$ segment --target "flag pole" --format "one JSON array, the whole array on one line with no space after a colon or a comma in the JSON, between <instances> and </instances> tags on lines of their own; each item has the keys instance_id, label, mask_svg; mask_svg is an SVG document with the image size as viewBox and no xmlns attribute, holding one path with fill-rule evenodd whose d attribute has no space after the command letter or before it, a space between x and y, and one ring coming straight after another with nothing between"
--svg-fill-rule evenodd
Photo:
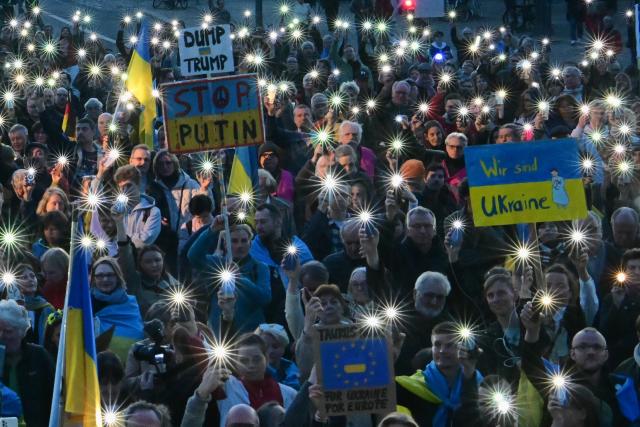
<instances>
[{"instance_id":1,"label":"flag pole","mask_svg":"<svg viewBox=\"0 0 640 427\"><path fill-rule=\"evenodd\" d=\"M218 180L220 189L221 201L221 213L223 217L225 238L225 259L226 267L229 269L233 260L232 255L232 251L229 220L228 215L228 207L226 197L226 191L224 175L224 165L221 164L218 173ZM218 331L218 339L223 340L222 331L223 315L220 309Z\"/></svg>"},{"instance_id":2,"label":"flag pole","mask_svg":"<svg viewBox=\"0 0 640 427\"><path fill-rule=\"evenodd\" d=\"M56 364L55 376L53 394L49 424L49 427L59 427L63 425L64 409L63 382L63 373L65 366L66 333L68 314L68 305L70 289L70 282L74 264L75 252L77 249L77 232L79 211L77 202L71 203L71 211L72 221L71 226L70 255L67 282L61 327Z\"/></svg>"}]
</instances>

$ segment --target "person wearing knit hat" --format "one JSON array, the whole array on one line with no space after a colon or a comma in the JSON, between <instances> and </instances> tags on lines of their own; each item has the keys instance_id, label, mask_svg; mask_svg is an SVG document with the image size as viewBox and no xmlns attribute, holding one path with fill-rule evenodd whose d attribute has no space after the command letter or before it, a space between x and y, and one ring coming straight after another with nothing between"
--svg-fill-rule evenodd
<instances>
[{"instance_id":1,"label":"person wearing knit hat","mask_svg":"<svg viewBox=\"0 0 640 427\"><path fill-rule=\"evenodd\" d=\"M291 387L297 390L300 386L300 373L298 367L294 362L283 357L290 342L289 337L285 329L282 325L273 323L270 324L264 323L259 325L255 332L258 335L264 340L267 345L268 366L267 371L275 380Z\"/></svg>"}]
</instances>

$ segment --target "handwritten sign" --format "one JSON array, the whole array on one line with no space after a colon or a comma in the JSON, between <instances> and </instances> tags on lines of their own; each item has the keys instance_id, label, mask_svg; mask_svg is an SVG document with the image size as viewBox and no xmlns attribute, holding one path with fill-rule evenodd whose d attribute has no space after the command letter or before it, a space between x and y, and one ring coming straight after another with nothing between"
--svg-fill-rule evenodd
<instances>
[{"instance_id":1,"label":"handwritten sign","mask_svg":"<svg viewBox=\"0 0 640 427\"><path fill-rule=\"evenodd\" d=\"M178 41L180 60L180 65L181 75L186 76L207 74L228 73L234 71L234 65L230 25L219 25L205 28L199 27L188 28L181 31Z\"/></svg>"},{"instance_id":2,"label":"handwritten sign","mask_svg":"<svg viewBox=\"0 0 640 427\"><path fill-rule=\"evenodd\" d=\"M258 145L264 143L264 128L260 98L255 75L248 74L210 79L183 81L162 85L160 90L163 95L163 114L169 150L174 153L185 153L208 150L213 150L251 145Z\"/></svg>"},{"instance_id":3,"label":"handwritten sign","mask_svg":"<svg viewBox=\"0 0 640 427\"><path fill-rule=\"evenodd\" d=\"M395 410L396 402L392 350L390 333L384 329L363 331L357 325L339 325L335 326L320 326L316 327L315 352L316 367L319 381L323 386L325 397L324 404L327 415L343 415L357 413L387 413Z\"/></svg>"},{"instance_id":4,"label":"handwritten sign","mask_svg":"<svg viewBox=\"0 0 640 427\"><path fill-rule=\"evenodd\" d=\"M575 139L546 141L465 147L465 160L470 192L474 222L475 226L487 226L537 222L570 220L587 217L586 201L582 178L578 148Z\"/></svg>"}]
</instances>

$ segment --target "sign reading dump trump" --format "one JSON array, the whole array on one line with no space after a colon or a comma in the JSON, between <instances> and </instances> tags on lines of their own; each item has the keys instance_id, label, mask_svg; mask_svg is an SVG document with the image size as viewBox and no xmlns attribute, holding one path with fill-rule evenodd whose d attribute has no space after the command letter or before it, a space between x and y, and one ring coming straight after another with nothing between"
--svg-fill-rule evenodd
<instances>
[{"instance_id":1,"label":"sign reading dump trump","mask_svg":"<svg viewBox=\"0 0 640 427\"><path fill-rule=\"evenodd\" d=\"M576 141L572 139L465 147L465 162L470 191L474 222L475 226L488 226L577 219L586 217L587 213L585 194L582 179L581 163Z\"/></svg>"},{"instance_id":2,"label":"sign reading dump trump","mask_svg":"<svg viewBox=\"0 0 640 427\"><path fill-rule=\"evenodd\" d=\"M387 413L395 410L395 387L391 341L385 328L376 328L363 330L356 325L340 325L336 326L320 326L316 327L315 360L319 383L323 385L325 410L328 415L342 415L356 413Z\"/></svg>"},{"instance_id":3,"label":"sign reading dump trump","mask_svg":"<svg viewBox=\"0 0 640 427\"><path fill-rule=\"evenodd\" d=\"M165 129L169 150L173 153L185 153L262 144L264 140L264 129L260 97L255 75L249 74L208 79L185 81L166 84L160 87L163 98L163 112Z\"/></svg>"},{"instance_id":4,"label":"sign reading dump trump","mask_svg":"<svg viewBox=\"0 0 640 427\"><path fill-rule=\"evenodd\" d=\"M219 25L205 28L199 27L188 28L181 31L178 41L180 60L180 69L183 76L234 72L234 65L230 25Z\"/></svg>"}]
</instances>

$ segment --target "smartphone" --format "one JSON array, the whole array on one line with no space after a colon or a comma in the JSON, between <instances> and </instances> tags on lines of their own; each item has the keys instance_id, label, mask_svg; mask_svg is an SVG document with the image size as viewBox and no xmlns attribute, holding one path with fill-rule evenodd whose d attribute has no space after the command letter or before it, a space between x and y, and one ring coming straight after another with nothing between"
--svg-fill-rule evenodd
<instances>
[{"instance_id":1,"label":"smartphone","mask_svg":"<svg viewBox=\"0 0 640 427\"><path fill-rule=\"evenodd\" d=\"M0 418L0 427L18 427L18 419L14 417L4 417Z\"/></svg>"},{"instance_id":2,"label":"smartphone","mask_svg":"<svg viewBox=\"0 0 640 427\"><path fill-rule=\"evenodd\" d=\"M374 233L374 229L375 227L372 221L366 221L361 227L362 230L364 230L367 237L372 237Z\"/></svg>"},{"instance_id":3,"label":"smartphone","mask_svg":"<svg viewBox=\"0 0 640 427\"><path fill-rule=\"evenodd\" d=\"M297 262L297 256L296 254L286 253L284 257L284 266L285 270L290 271L291 271L295 270Z\"/></svg>"},{"instance_id":4,"label":"smartphone","mask_svg":"<svg viewBox=\"0 0 640 427\"><path fill-rule=\"evenodd\" d=\"M463 231L459 228L452 228L451 235L450 239L452 246L457 247L461 245L462 241L462 235Z\"/></svg>"}]
</instances>

